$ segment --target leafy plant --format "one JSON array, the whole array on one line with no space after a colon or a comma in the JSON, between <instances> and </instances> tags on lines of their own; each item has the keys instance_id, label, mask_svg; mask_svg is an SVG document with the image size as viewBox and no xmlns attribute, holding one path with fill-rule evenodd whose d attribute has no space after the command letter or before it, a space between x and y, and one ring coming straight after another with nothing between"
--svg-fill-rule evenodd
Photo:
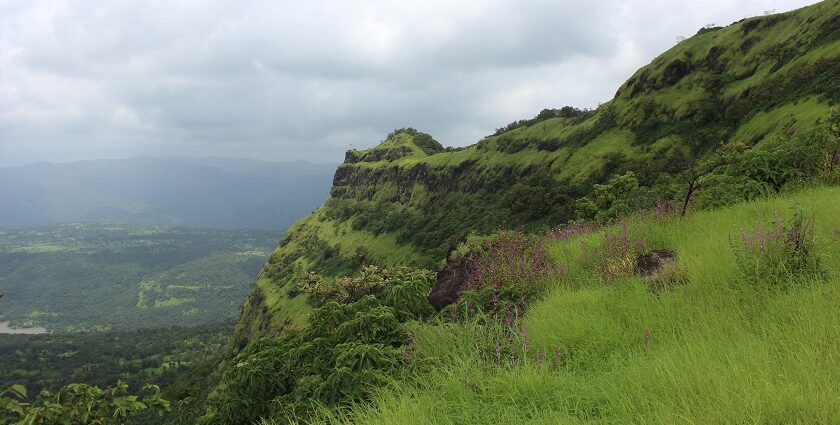
<instances>
[{"instance_id":1,"label":"leafy plant","mask_svg":"<svg viewBox=\"0 0 840 425\"><path fill-rule=\"evenodd\" d=\"M608 221L625 216L641 208L644 203L638 180L633 172L628 172L622 175L614 176L606 184L595 184L592 194L588 197L580 199L575 203L577 218L583 220L591 220Z\"/></svg>"},{"instance_id":2,"label":"leafy plant","mask_svg":"<svg viewBox=\"0 0 840 425\"><path fill-rule=\"evenodd\" d=\"M318 404L337 405L366 399L371 390L386 383L406 360L405 355L410 339L404 324L410 321L431 317L433 310L427 299L435 274L427 270L407 268L385 269L368 266L353 277L329 278L311 274L301 286L302 290L312 295L317 306L311 313L308 327L290 331L275 339L264 338L244 350L234 359L222 378L221 390L209 399L210 412L201 421L208 424L249 423L269 417L284 421L289 418L305 416Z\"/></svg>"},{"instance_id":3,"label":"leafy plant","mask_svg":"<svg viewBox=\"0 0 840 425\"><path fill-rule=\"evenodd\" d=\"M159 415L170 410L170 403L161 397L159 388L155 385L147 385L142 388L145 395L128 394L128 384L118 381L114 386L103 389L85 384L69 384L55 393L43 390L33 403L26 403L27 392L24 387L15 384L0 394L0 412L5 412L6 416L0 416L0 424L21 425L43 424L48 425L95 425L122 424L148 410Z\"/></svg>"}]
</instances>

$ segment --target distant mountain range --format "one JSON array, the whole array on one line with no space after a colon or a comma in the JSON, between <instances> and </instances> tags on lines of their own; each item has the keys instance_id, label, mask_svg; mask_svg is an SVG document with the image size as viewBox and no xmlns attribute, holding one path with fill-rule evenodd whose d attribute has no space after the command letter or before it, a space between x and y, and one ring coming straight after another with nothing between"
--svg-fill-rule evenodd
<instances>
[{"instance_id":1,"label":"distant mountain range","mask_svg":"<svg viewBox=\"0 0 840 425\"><path fill-rule=\"evenodd\" d=\"M319 206L327 195L331 186L335 165L309 162L273 162L233 158L137 157L126 159L81 161L61 164L39 163L24 166L0 168L0 225L24 226L72 222L123 222L147 225L151 224L178 225L233 229L237 228L283 230Z\"/></svg>"}]
</instances>

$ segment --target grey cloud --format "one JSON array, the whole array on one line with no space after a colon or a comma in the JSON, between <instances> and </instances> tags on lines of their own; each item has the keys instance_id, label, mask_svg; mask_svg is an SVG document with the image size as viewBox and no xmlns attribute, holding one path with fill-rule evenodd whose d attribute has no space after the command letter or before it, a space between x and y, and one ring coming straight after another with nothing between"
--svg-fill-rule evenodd
<instances>
[{"instance_id":1,"label":"grey cloud","mask_svg":"<svg viewBox=\"0 0 840 425\"><path fill-rule=\"evenodd\" d=\"M770 9L786 10L809 3L801 0L667 1L466 0L388 1L384 0L285 2L237 1L98 1L9 0L0 4L0 165L142 154L221 155L282 159L339 160L347 147L370 147L395 127L413 126L429 132L447 145L467 145L510 121L531 116L542 108L569 105L591 107L609 99L625 77L673 44L677 35L689 35L708 22L723 24Z\"/></svg>"}]
</instances>

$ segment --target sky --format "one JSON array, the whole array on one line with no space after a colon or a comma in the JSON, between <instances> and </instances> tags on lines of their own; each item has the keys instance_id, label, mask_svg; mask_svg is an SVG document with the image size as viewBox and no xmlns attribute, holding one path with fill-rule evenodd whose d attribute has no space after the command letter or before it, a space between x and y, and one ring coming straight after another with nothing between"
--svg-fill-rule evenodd
<instances>
[{"instance_id":1,"label":"sky","mask_svg":"<svg viewBox=\"0 0 840 425\"><path fill-rule=\"evenodd\" d=\"M146 155L225 156L281 161L298 160L339 163L347 149L373 147L395 128L412 127L429 133L446 146L469 146L511 121L532 117L542 109L568 105L591 109L611 99L617 88L639 68L706 24L727 25L744 17L791 10L814 2L797 0L601 0L587 1L547 0L388 0L280 1L218 0L103 1L1 0L0 5L0 166Z\"/></svg>"}]
</instances>

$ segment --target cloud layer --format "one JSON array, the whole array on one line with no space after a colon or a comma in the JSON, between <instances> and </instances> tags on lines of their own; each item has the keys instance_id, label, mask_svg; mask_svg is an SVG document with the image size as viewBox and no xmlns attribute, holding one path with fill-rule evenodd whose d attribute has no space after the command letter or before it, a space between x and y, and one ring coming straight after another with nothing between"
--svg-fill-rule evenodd
<instances>
[{"instance_id":1,"label":"cloud layer","mask_svg":"<svg viewBox=\"0 0 840 425\"><path fill-rule=\"evenodd\" d=\"M100 1L6 0L0 4L0 167L42 160L55 161L140 155L238 156L277 160L339 161L347 147L370 147L395 128L411 126L428 132L446 145L469 145L507 122L532 116L542 108L569 105L589 108L607 100L632 72L675 43L676 36L690 35L707 23L725 24L772 9L789 10L812 2L799 0L698 0L689 2L608 0L585 2L561 0L435 0L413 1L382 0L282 2L249 1Z\"/></svg>"}]
</instances>

